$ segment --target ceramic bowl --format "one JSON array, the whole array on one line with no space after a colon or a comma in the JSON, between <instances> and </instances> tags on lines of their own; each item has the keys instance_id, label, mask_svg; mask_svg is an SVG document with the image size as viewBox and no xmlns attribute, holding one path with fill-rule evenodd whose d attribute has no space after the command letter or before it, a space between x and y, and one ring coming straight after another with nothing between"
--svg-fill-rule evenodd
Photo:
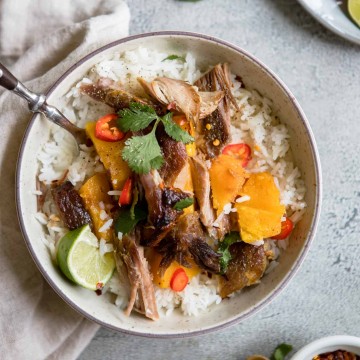
<instances>
[{"instance_id":1,"label":"ceramic bowl","mask_svg":"<svg viewBox=\"0 0 360 360\"><path fill-rule=\"evenodd\" d=\"M51 88L47 94L49 103L56 105L60 104L60 98L94 65L101 59L116 51L121 52L142 46L172 53L193 52L201 66L214 65L219 62L228 62L233 72L239 74L248 88L256 89L263 95L273 100L273 109L288 127L291 135L291 145L296 163L302 174L307 188L306 201L308 205L307 211L291 236L290 244L279 264L272 272L264 277L259 285L245 290L240 295L224 301L207 312L197 317L187 317L176 313L166 318L153 322L135 314L128 318L105 296L98 296L94 293L71 284L63 277L51 260L48 250L39 238L45 229L33 217L37 210L36 197L28 189L35 189L35 181L38 169L36 155L40 147L47 141L49 133L48 121L38 116L34 116L27 130L22 144L18 162L17 177L17 202L19 219L26 243L33 258L45 278L58 294L72 307L88 318L106 327L128 333L149 336L171 337L176 336L188 336L222 328L240 321L254 314L277 295L291 279L304 259L315 233L320 211L321 193L321 175L319 159L314 138L307 119L294 97L279 78L257 59L236 46L208 36L198 34L178 32L160 32L132 36L112 43L86 56L69 69Z\"/></svg>"},{"instance_id":2,"label":"ceramic bowl","mask_svg":"<svg viewBox=\"0 0 360 360\"><path fill-rule=\"evenodd\" d=\"M331 336L322 338L315 341L307 345L298 351L290 360L312 360L314 356L324 353L331 352L339 349L351 352L359 356L360 356L360 339L359 337L343 335L336 336Z\"/></svg>"},{"instance_id":3,"label":"ceramic bowl","mask_svg":"<svg viewBox=\"0 0 360 360\"><path fill-rule=\"evenodd\" d=\"M344 38L352 42L360 45L360 28L352 21L343 8L346 7L347 0L344 0L341 2L345 4L341 5L339 1L329 0L298 0L301 5L317 20L331 31Z\"/></svg>"}]
</instances>

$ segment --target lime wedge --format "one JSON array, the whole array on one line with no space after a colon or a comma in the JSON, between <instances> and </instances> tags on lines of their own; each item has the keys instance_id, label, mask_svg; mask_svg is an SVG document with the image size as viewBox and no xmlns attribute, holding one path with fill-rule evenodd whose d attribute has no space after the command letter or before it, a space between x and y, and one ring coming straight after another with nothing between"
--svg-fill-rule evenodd
<instances>
[{"instance_id":1,"label":"lime wedge","mask_svg":"<svg viewBox=\"0 0 360 360\"><path fill-rule=\"evenodd\" d=\"M348 10L351 17L354 22L360 27L360 0L348 0Z\"/></svg>"},{"instance_id":2,"label":"lime wedge","mask_svg":"<svg viewBox=\"0 0 360 360\"><path fill-rule=\"evenodd\" d=\"M70 231L60 239L57 255L57 261L60 268L66 277L75 283L89 289L94 290L101 289L111 277L115 268L115 261L112 253L107 253L102 256L99 249L98 239L91 231L89 225L85 225L75 230Z\"/></svg>"}]
</instances>

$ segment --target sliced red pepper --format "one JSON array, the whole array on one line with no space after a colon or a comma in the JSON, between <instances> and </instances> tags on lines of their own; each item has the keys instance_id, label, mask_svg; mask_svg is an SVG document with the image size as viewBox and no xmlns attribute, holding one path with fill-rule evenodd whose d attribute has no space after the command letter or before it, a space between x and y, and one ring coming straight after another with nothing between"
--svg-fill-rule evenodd
<instances>
[{"instance_id":1,"label":"sliced red pepper","mask_svg":"<svg viewBox=\"0 0 360 360\"><path fill-rule=\"evenodd\" d=\"M115 142L120 140L124 137L124 133L123 133L115 126L114 122L117 118L118 120L118 115L114 114L109 114L97 120L95 130L95 135L98 139L110 142Z\"/></svg>"},{"instance_id":2,"label":"sliced red pepper","mask_svg":"<svg viewBox=\"0 0 360 360\"><path fill-rule=\"evenodd\" d=\"M283 240L287 238L290 234L293 229L294 225L292 221L288 218L286 218L281 224L281 231L278 235L271 237L272 239L279 240Z\"/></svg>"},{"instance_id":3,"label":"sliced red pepper","mask_svg":"<svg viewBox=\"0 0 360 360\"><path fill-rule=\"evenodd\" d=\"M228 145L223 149L222 153L224 154L233 156L242 160L242 167L246 167L248 163L251 159L251 150L250 146L244 143L240 143L238 144L232 144Z\"/></svg>"},{"instance_id":4,"label":"sliced red pepper","mask_svg":"<svg viewBox=\"0 0 360 360\"><path fill-rule=\"evenodd\" d=\"M180 268L174 272L170 281L170 286L173 291L179 292L183 290L187 285L189 281L189 279L184 269Z\"/></svg>"},{"instance_id":5,"label":"sliced red pepper","mask_svg":"<svg viewBox=\"0 0 360 360\"><path fill-rule=\"evenodd\" d=\"M120 195L119 200L119 205L121 206L130 205L132 200L132 179L130 176L126 181Z\"/></svg>"}]
</instances>

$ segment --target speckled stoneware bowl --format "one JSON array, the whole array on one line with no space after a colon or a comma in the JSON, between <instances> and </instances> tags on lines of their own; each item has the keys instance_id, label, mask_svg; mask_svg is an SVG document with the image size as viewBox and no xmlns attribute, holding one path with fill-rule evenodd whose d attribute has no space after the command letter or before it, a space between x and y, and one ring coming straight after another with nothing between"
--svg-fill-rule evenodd
<instances>
[{"instance_id":1,"label":"speckled stoneware bowl","mask_svg":"<svg viewBox=\"0 0 360 360\"><path fill-rule=\"evenodd\" d=\"M359 337L344 335L335 335L337 336L332 336L321 338L312 342L305 346L296 353L290 360L311 360L317 355L338 350L342 350L350 352L360 356L360 339Z\"/></svg>"},{"instance_id":2,"label":"speckled stoneware bowl","mask_svg":"<svg viewBox=\"0 0 360 360\"><path fill-rule=\"evenodd\" d=\"M38 115L34 116L26 132L19 156L17 175L17 199L19 220L29 251L44 277L59 295L72 307L88 318L112 329L138 335L162 337L184 337L220 329L240 321L255 313L277 296L294 275L304 259L315 233L320 211L321 193L321 175L319 159L314 138L305 116L296 100L280 79L250 54L231 44L205 35L177 32L161 32L132 36L112 43L92 53L80 60L61 77L47 93L49 103L58 105L62 96L95 64L102 58L115 51L121 52L143 46L171 53L191 51L196 57L200 66L214 65L219 62L228 62L233 72L240 75L248 88L256 89L262 94L273 100L274 109L289 129L291 137L291 145L297 165L301 171L307 187L306 201L308 205L305 215L292 234L289 247L281 258L279 266L263 278L260 284L244 291L240 295L224 301L207 312L197 317L187 317L177 313L154 322L134 313L128 318L105 296L98 296L94 293L72 284L64 278L57 267L52 263L48 250L39 238L44 229L33 216L37 210L36 196L29 189L35 189L35 181L38 169L36 155L41 145L48 141L49 129L49 122Z\"/></svg>"}]
</instances>

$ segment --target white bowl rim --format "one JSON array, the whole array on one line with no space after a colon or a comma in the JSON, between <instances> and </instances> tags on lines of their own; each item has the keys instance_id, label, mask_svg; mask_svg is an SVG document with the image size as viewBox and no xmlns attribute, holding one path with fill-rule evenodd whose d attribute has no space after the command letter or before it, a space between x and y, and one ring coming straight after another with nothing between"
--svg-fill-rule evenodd
<instances>
[{"instance_id":1,"label":"white bowl rim","mask_svg":"<svg viewBox=\"0 0 360 360\"><path fill-rule=\"evenodd\" d=\"M258 59L243 49L229 42L205 34L192 32L178 31L157 31L128 36L110 43L88 54L78 61L60 76L44 95L48 97L65 78L80 65L92 57L104 51L117 45L141 38L163 36L183 37L194 38L208 41L225 46L245 56L262 68L287 95L293 106L297 112L306 129L309 139L315 167L316 183L316 195L314 213L308 236L302 251L290 271L273 291L255 306L239 316L227 322L202 330L198 330L184 333L172 334L156 334L140 332L133 330L127 330L114 326L96 318L79 307L76 303L69 299L65 293L57 286L48 274L38 258L33 248L22 217L22 210L20 198L20 167L26 142L35 120L38 114L33 115L25 131L19 152L16 173L16 195L15 193L17 212L21 231L28 249L34 261L42 275L57 294L71 307L86 318L107 328L131 335L153 338L183 338L206 334L212 332L234 325L256 313L273 300L285 287L297 272L304 260L315 236L320 217L322 198L322 178L320 158L313 133L305 114L292 93L278 76Z\"/></svg>"},{"instance_id":2,"label":"white bowl rim","mask_svg":"<svg viewBox=\"0 0 360 360\"><path fill-rule=\"evenodd\" d=\"M326 347L333 346L339 346L340 349L342 345L343 346L353 346L359 348L359 354L360 352L360 338L355 336L345 335L332 335L334 336L329 336L318 339L308 344L295 353L291 359L292 360L303 360L308 359L308 356L311 356L312 353L317 352L321 353Z\"/></svg>"}]
</instances>

